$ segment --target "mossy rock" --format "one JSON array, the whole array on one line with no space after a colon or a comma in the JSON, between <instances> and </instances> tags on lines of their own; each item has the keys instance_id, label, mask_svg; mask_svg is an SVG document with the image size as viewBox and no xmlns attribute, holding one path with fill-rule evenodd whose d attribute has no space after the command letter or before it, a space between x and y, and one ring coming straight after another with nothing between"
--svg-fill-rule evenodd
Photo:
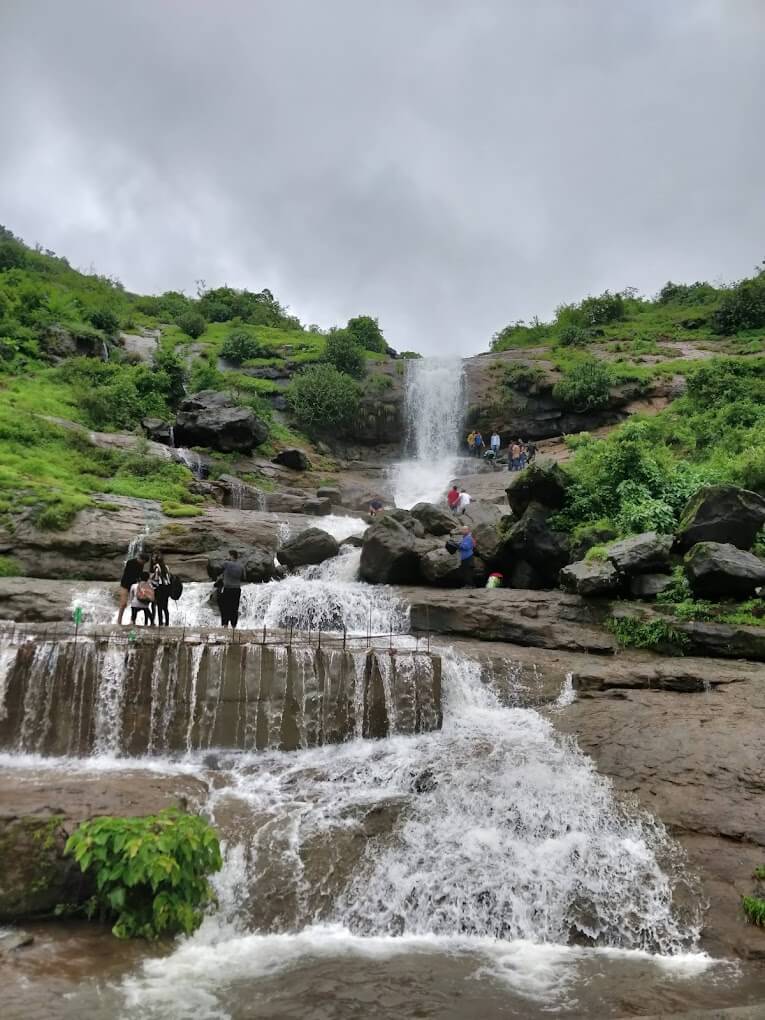
<instances>
[{"instance_id":1,"label":"mossy rock","mask_svg":"<svg viewBox=\"0 0 765 1020\"><path fill-rule=\"evenodd\" d=\"M59 904L72 904L84 901L90 893L89 884L84 882L78 866L70 859L64 858L64 848L68 834L63 827L64 818L60 815L29 815L0 819L0 923L51 914Z\"/></svg>"}]
</instances>

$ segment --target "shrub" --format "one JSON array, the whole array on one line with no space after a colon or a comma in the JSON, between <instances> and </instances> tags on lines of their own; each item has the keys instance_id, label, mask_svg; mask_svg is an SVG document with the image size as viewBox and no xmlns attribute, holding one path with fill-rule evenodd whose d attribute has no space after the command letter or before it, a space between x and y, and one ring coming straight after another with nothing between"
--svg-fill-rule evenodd
<instances>
[{"instance_id":1,"label":"shrub","mask_svg":"<svg viewBox=\"0 0 765 1020\"><path fill-rule=\"evenodd\" d=\"M588 339L588 335L585 329L575 325L570 324L563 327L559 334L559 343L563 346L579 346L585 344Z\"/></svg>"},{"instance_id":2,"label":"shrub","mask_svg":"<svg viewBox=\"0 0 765 1020\"><path fill-rule=\"evenodd\" d=\"M413 351L402 351L398 354L400 359L405 359L409 360L422 359L422 355L417 352Z\"/></svg>"},{"instance_id":3,"label":"shrub","mask_svg":"<svg viewBox=\"0 0 765 1020\"><path fill-rule=\"evenodd\" d=\"M356 343L360 347L365 350L381 353L385 353L387 344L378 323L378 319L363 315L349 319L346 328L349 335Z\"/></svg>"},{"instance_id":4,"label":"shrub","mask_svg":"<svg viewBox=\"0 0 765 1020\"><path fill-rule=\"evenodd\" d=\"M20 566L16 561L9 557L5 556L0 556L0 577L13 577L20 576L22 573Z\"/></svg>"},{"instance_id":5,"label":"shrub","mask_svg":"<svg viewBox=\"0 0 765 1020\"><path fill-rule=\"evenodd\" d=\"M183 363L174 351L162 348L154 354L153 362L155 369L162 373L167 382L164 388L167 401L171 408L175 408L184 397L187 379L187 373Z\"/></svg>"},{"instance_id":6,"label":"shrub","mask_svg":"<svg viewBox=\"0 0 765 1020\"><path fill-rule=\"evenodd\" d=\"M201 817L182 813L176 809L167 809L156 815L133 818L101 817L82 823L67 841L64 853L74 856L83 873L92 872L97 891L86 906L89 917L97 914L114 921L112 933L119 938L141 937L153 940L162 934L192 933L201 923L204 908L215 899L207 876L221 869L222 861L219 843L214 831Z\"/></svg>"},{"instance_id":7,"label":"shrub","mask_svg":"<svg viewBox=\"0 0 765 1020\"><path fill-rule=\"evenodd\" d=\"M222 358L239 364L250 359L267 356L267 351L257 339L245 329L238 328L231 331L225 339L221 347L220 354Z\"/></svg>"},{"instance_id":8,"label":"shrub","mask_svg":"<svg viewBox=\"0 0 765 1020\"><path fill-rule=\"evenodd\" d=\"M712 325L716 332L726 335L730 335L739 331L765 326L765 270L753 278L743 280L724 295L719 307L712 317Z\"/></svg>"},{"instance_id":9,"label":"shrub","mask_svg":"<svg viewBox=\"0 0 765 1020\"><path fill-rule=\"evenodd\" d=\"M687 305L704 303L716 299L717 291L710 283L698 281L690 285L678 284L668 281L662 288L658 296L658 303L663 304L670 304Z\"/></svg>"},{"instance_id":10,"label":"shrub","mask_svg":"<svg viewBox=\"0 0 765 1020\"><path fill-rule=\"evenodd\" d=\"M110 336L114 335L119 329L119 320L116 314L112 311L108 309L96 309L89 314L88 318L91 324L97 329L101 330L105 333Z\"/></svg>"},{"instance_id":11,"label":"shrub","mask_svg":"<svg viewBox=\"0 0 765 1020\"><path fill-rule=\"evenodd\" d=\"M765 928L765 899L753 896L744 896L742 899L742 906L748 921L753 924Z\"/></svg>"},{"instance_id":12,"label":"shrub","mask_svg":"<svg viewBox=\"0 0 765 1020\"><path fill-rule=\"evenodd\" d=\"M331 331L326 341L325 359L337 369L355 378L361 378L365 373L366 365L363 350L347 330L335 330Z\"/></svg>"},{"instance_id":13,"label":"shrub","mask_svg":"<svg viewBox=\"0 0 765 1020\"><path fill-rule=\"evenodd\" d=\"M546 377L544 370L539 367L520 362L516 362L506 367L503 381L505 386L524 392L535 390L545 381Z\"/></svg>"},{"instance_id":14,"label":"shrub","mask_svg":"<svg viewBox=\"0 0 765 1020\"><path fill-rule=\"evenodd\" d=\"M565 371L562 378L553 388L553 394L565 407L581 412L605 407L608 403L610 392L610 379L607 367L593 358L588 358L573 365Z\"/></svg>"},{"instance_id":15,"label":"shrub","mask_svg":"<svg viewBox=\"0 0 765 1020\"><path fill-rule=\"evenodd\" d=\"M294 377L287 390L287 398L293 412L301 425L310 431L317 432L334 431L340 433L348 431L356 420L359 408L360 388L352 378L329 364L318 364L307 367Z\"/></svg>"},{"instance_id":16,"label":"shrub","mask_svg":"<svg viewBox=\"0 0 765 1020\"><path fill-rule=\"evenodd\" d=\"M193 310L188 310L180 315L175 322L184 334L195 340L204 333L207 323L201 313Z\"/></svg>"},{"instance_id":17,"label":"shrub","mask_svg":"<svg viewBox=\"0 0 765 1020\"><path fill-rule=\"evenodd\" d=\"M588 297L581 302L580 309L584 322L588 325L593 326L602 325L623 319L625 311L624 295L606 290L602 295L595 297Z\"/></svg>"},{"instance_id":18,"label":"shrub","mask_svg":"<svg viewBox=\"0 0 765 1020\"><path fill-rule=\"evenodd\" d=\"M644 621L634 617L612 618L606 623L621 646L647 649L667 648L676 654L683 654L689 644L689 638L670 621L662 619L654 619L650 621Z\"/></svg>"},{"instance_id":19,"label":"shrub","mask_svg":"<svg viewBox=\"0 0 765 1020\"><path fill-rule=\"evenodd\" d=\"M203 358L199 357L192 362L189 378L189 392L193 394L208 389L221 389L225 382L225 378L215 365Z\"/></svg>"}]
</instances>

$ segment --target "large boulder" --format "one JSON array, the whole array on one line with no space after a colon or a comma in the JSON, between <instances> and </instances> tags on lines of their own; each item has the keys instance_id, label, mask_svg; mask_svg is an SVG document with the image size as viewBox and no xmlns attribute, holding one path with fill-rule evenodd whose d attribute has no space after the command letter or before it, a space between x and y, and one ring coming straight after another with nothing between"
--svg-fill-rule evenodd
<instances>
[{"instance_id":1,"label":"large boulder","mask_svg":"<svg viewBox=\"0 0 765 1020\"><path fill-rule=\"evenodd\" d=\"M670 555L673 539L671 535L661 535L654 532L647 532L612 543L606 547L606 558L621 572L632 575L636 574L653 573L665 570L669 565Z\"/></svg>"},{"instance_id":2,"label":"large boulder","mask_svg":"<svg viewBox=\"0 0 765 1020\"><path fill-rule=\"evenodd\" d=\"M753 492L731 485L715 485L702 487L690 500L684 509L677 531L677 543L681 549L688 549L698 543L707 542L731 544L740 549L750 549L757 533L765 522L765 499Z\"/></svg>"},{"instance_id":3,"label":"large boulder","mask_svg":"<svg viewBox=\"0 0 765 1020\"><path fill-rule=\"evenodd\" d=\"M375 519L374 523L365 531L360 563L360 577L370 583L415 583L419 573L419 558L415 544L416 540L413 532L389 515L385 514Z\"/></svg>"},{"instance_id":4,"label":"large boulder","mask_svg":"<svg viewBox=\"0 0 765 1020\"><path fill-rule=\"evenodd\" d=\"M508 503L516 517L520 517L533 502L554 509L560 509L564 504L566 489L566 477L562 469L554 461L537 460L524 470L512 475L506 490Z\"/></svg>"},{"instance_id":5,"label":"large boulder","mask_svg":"<svg viewBox=\"0 0 765 1020\"><path fill-rule=\"evenodd\" d=\"M384 511L384 515L378 515L378 517L385 516L399 523L413 534L415 538L421 539L425 537L425 528L421 521L414 517L408 510L393 507Z\"/></svg>"},{"instance_id":6,"label":"large boulder","mask_svg":"<svg viewBox=\"0 0 765 1020\"><path fill-rule=\"evenodd\" d=\"M322 486L316 489L316 498L329 500L331 504L340 505L343 503L341 490L339 488L332 486Z\"/></svg>"},{"instance_id":7,"label":"large boulder","mask_svg":"<svg viewBox=\"0 0 765 1020\"><path fill-rule=\"evenodd\" d=\"M716 599L728 597L746 598L754 594L756 588L765 584L765 561L749 552L744 551L729 543L703 542L693 546L686 556L684 565L685 573L694 594L706 598Z\"/></svg>"},{"instance_id":8,"label":"large boulder","mask_svg":"<svg viewBox=\"0 0 765 1020\"><path fill-rule=\"evenodd\" d=\"M272 463L286 467L292 470L301 471L305 471L311 469L311 464L306 454L302 450L295 448L289 448L279 452L272 459Z\"/></svg>"},{"instance_id":9,"label":"large boulder","mask_svg":"<svg viewBox=\"0 0 765 1020\"><path fill-rule=\"evenodd\" d=\"M552 529L549 524L549 518L552 512L549 508L533 502L527 508L520 519L505 533L497 559L497 564L502 573L510 573L515 559L522 559L533 567L541 580L549 587L557 586L559 572L570 560L569 538L566 534Z\"/></svg>"},{"instance_id":10,"label":"large boulder","mask_svg":"<svg viewBox=\"0 0 765 1020\"><path fill-rule=\"evenodd\" d=\"M673 584L673 579L671 575L658 573L645 574L635 575L629 579L629 592L632 597L640 599L652 599L666 590Z\"/></svg>"},{"instance_id":11,"label":"large boulder","mask_svg":"<svg viewBox=\"0 0 765 1020\"><path fill-rule=\"evenodd\" d=\"M142 420L141 424L148 438L153 441L159 443L172 446L174 442L174 429L172 424L161 419L148 417Z\"/></svg>"},{"instance_id":12,"label":"large boulder","mask_svg":"<svg viewBox=\"0 0 765 1020\"><path fill-rule=\"evenodd\" d=\"M309 528L284 543L277 551L277 560L291 570L301 566L319 564L337 555L339 551L339 544L333 536L318 528Z\"/></svg>"},{"instance_id":13,"label":"large boulder","mask_svg":"<svg viewBox=\"0 0 765 1020\"><path fill-rule=\"evenodd\" d=\"M498 525L503 516L510 517L510 515L504 515L501 507L496 504L481 500L473 500L460 516L460 521L474 528L484 524Z\"/></svg>"},{"instance_id":14,"label":"large boulder","mask_svg":"<svg viewBox=\"0 0 765 1020\"><path fill-rule=\"evenodd\" d=\"M423 576L429 583L436 585L455 585L459 583L460 577L460 559L458 553L449 553L444 546L432 549L423 555L420 560L420 569Z\"/></svg>"},{"instance_id":15,"label":"large boulder","mask_svg":"<svg viewBox=\"0 0 765 1020\"><path fill-rule=\"evenodd\" d=\"M448 535L457 528L458 524L457 520L453 514L430 503L421 502L416 504L410 511L412 517L420 521L427 533L437 536Z\"/></svg>"},{"instance_id":16,"label":"large boulder","mask_svg":"<svg viewBox=\"0 0 765 1020\"><path fill-rule=\"evenodd\" d=\"M621 575L611 562L607 560L583 560L564 567L560 572L560 585L566 591L585 596L594 596L610 594L614 592L620 587Z\"/></svg>"},{"instance_id":17,"label":"large boulder","mask_svg":"<svg viewBox=\"0 0 765 1020\"><path fill-rule=\"evenodd\" d=\"M176 419L174 430L176 445L182 447L202 446L212 448L222 452L249 452L256 446L264 442L268 435L268 426L251 409L233 404L228 394L216 391L206 390L187 398L181 403Z\"/></svg>"}]
</instances>

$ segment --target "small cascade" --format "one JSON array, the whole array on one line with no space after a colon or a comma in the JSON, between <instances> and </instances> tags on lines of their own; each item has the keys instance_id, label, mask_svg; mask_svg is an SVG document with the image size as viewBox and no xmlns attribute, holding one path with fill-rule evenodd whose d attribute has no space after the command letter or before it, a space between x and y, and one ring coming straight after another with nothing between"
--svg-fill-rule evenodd
<instances>
[{"instance_id":1,"label":"small cascade","mask_svg":"<svg viewBox=\"0 0 765 1020\"><path fill-rule=\"evenodd\" d=\"M170 440L169 444L171 448L175 449L174 425L170 424L169 427L169 440Z\"/></svg>"},{"instance_id":2,"label":"small cascade","mask_svg":"<svg viewBox=\"0 0 765 1020\"><path fill-rule=\"evenodd\" d=\"M17 646L15 657L7 656L5 714L0 721L0 746L25 753L115 756L183 752L192 754L212 747L248 751L271 749L291 750L344 741L353 736L380 737L394 733L415 733L440 726L440 665L438 657L409 651L353 653L339 645L263 644L246 641L213 643L196 638L159 639L153 632L135 632L132 638L119 633L101 637L28 639Z\"/></svg>"},{"instance_id":3,"label":"small cascade","mask_svg":"<svg viewBox=\"0 0 765 1020\"><path fill-rule=\"evenodd\" d=\"M245 485L238 479L231 478L229 485L229 489L232 508L240 511L244 509L244 504L246 489Z\"/></svg>"},{"instance_id":4,"label":"small cascade","mask_svg":"<svg viewBox=\"0 0 765 1020\"><path fill-rule=\"evenodd\" d=\"M200 480L204 478L204 473L202 461L200 454L189 448L182 447L176 449L176 453L179 460L182 463L190 470L195 479Z\"/></svg>"},{"instance_id":5,"label":"small cascade","mask_svg":"<svg viewBox=\"0 0 765 1020\"><path fill-rule=\"evenodd\" d=\"M106 340L102 340L102 358L104 362L108 362L110 359L110 354L108 346Z\"/></svg>"},{"instance_id":6,"label":"small cascade","mask_svg":"<svg viewBox=\"0 0 765 1020\"><path fill-rule=\"evenodd\" d=\"M392 481L396 506L409 508L421 501L437 503L442 499L456 470L463 413L463 366L460 359L436 359L411 360L407 362L405 413L407 420L407 450L412 457L396 465L392 473Z\"/></svg>"}]
</instances>

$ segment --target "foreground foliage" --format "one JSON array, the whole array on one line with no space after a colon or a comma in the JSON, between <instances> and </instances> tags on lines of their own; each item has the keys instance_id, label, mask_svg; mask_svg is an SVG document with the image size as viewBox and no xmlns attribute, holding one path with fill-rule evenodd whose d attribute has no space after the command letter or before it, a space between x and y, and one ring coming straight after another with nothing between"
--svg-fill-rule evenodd
<instances>
[{"instance_id":1,"label":"foreground foliage","mask_svg":"<svg viewBox=\"0 0 765 1020\"><path fill-rule=\"evenodd\" d=\"M295 376L287 391L288 402L300 425L313 434L325 434L329 432L344 434L350 430L358 416L360 399L360 387L353 379L330 364L320 364L307 367Z\"/></svg>"},{"instance_id":2,"label":"foreground foliage","mask_svg":"<svg viewBox=\"0 0 765 1020\"><path fill-rule=\"evenodd\" d=\"M83 872L93 874L97 891L86 906L87 914L113 920L112 933L119 938L141 937L152 940L163 934L191 933L201 924L204 908L215 899L207 876L221 869L222 861L219 843L215 832L201 817L167 809L154 816L131 818L101 817L81 824L66 843L65 853L73 855Z\"/></svg>"}]
</instances>

